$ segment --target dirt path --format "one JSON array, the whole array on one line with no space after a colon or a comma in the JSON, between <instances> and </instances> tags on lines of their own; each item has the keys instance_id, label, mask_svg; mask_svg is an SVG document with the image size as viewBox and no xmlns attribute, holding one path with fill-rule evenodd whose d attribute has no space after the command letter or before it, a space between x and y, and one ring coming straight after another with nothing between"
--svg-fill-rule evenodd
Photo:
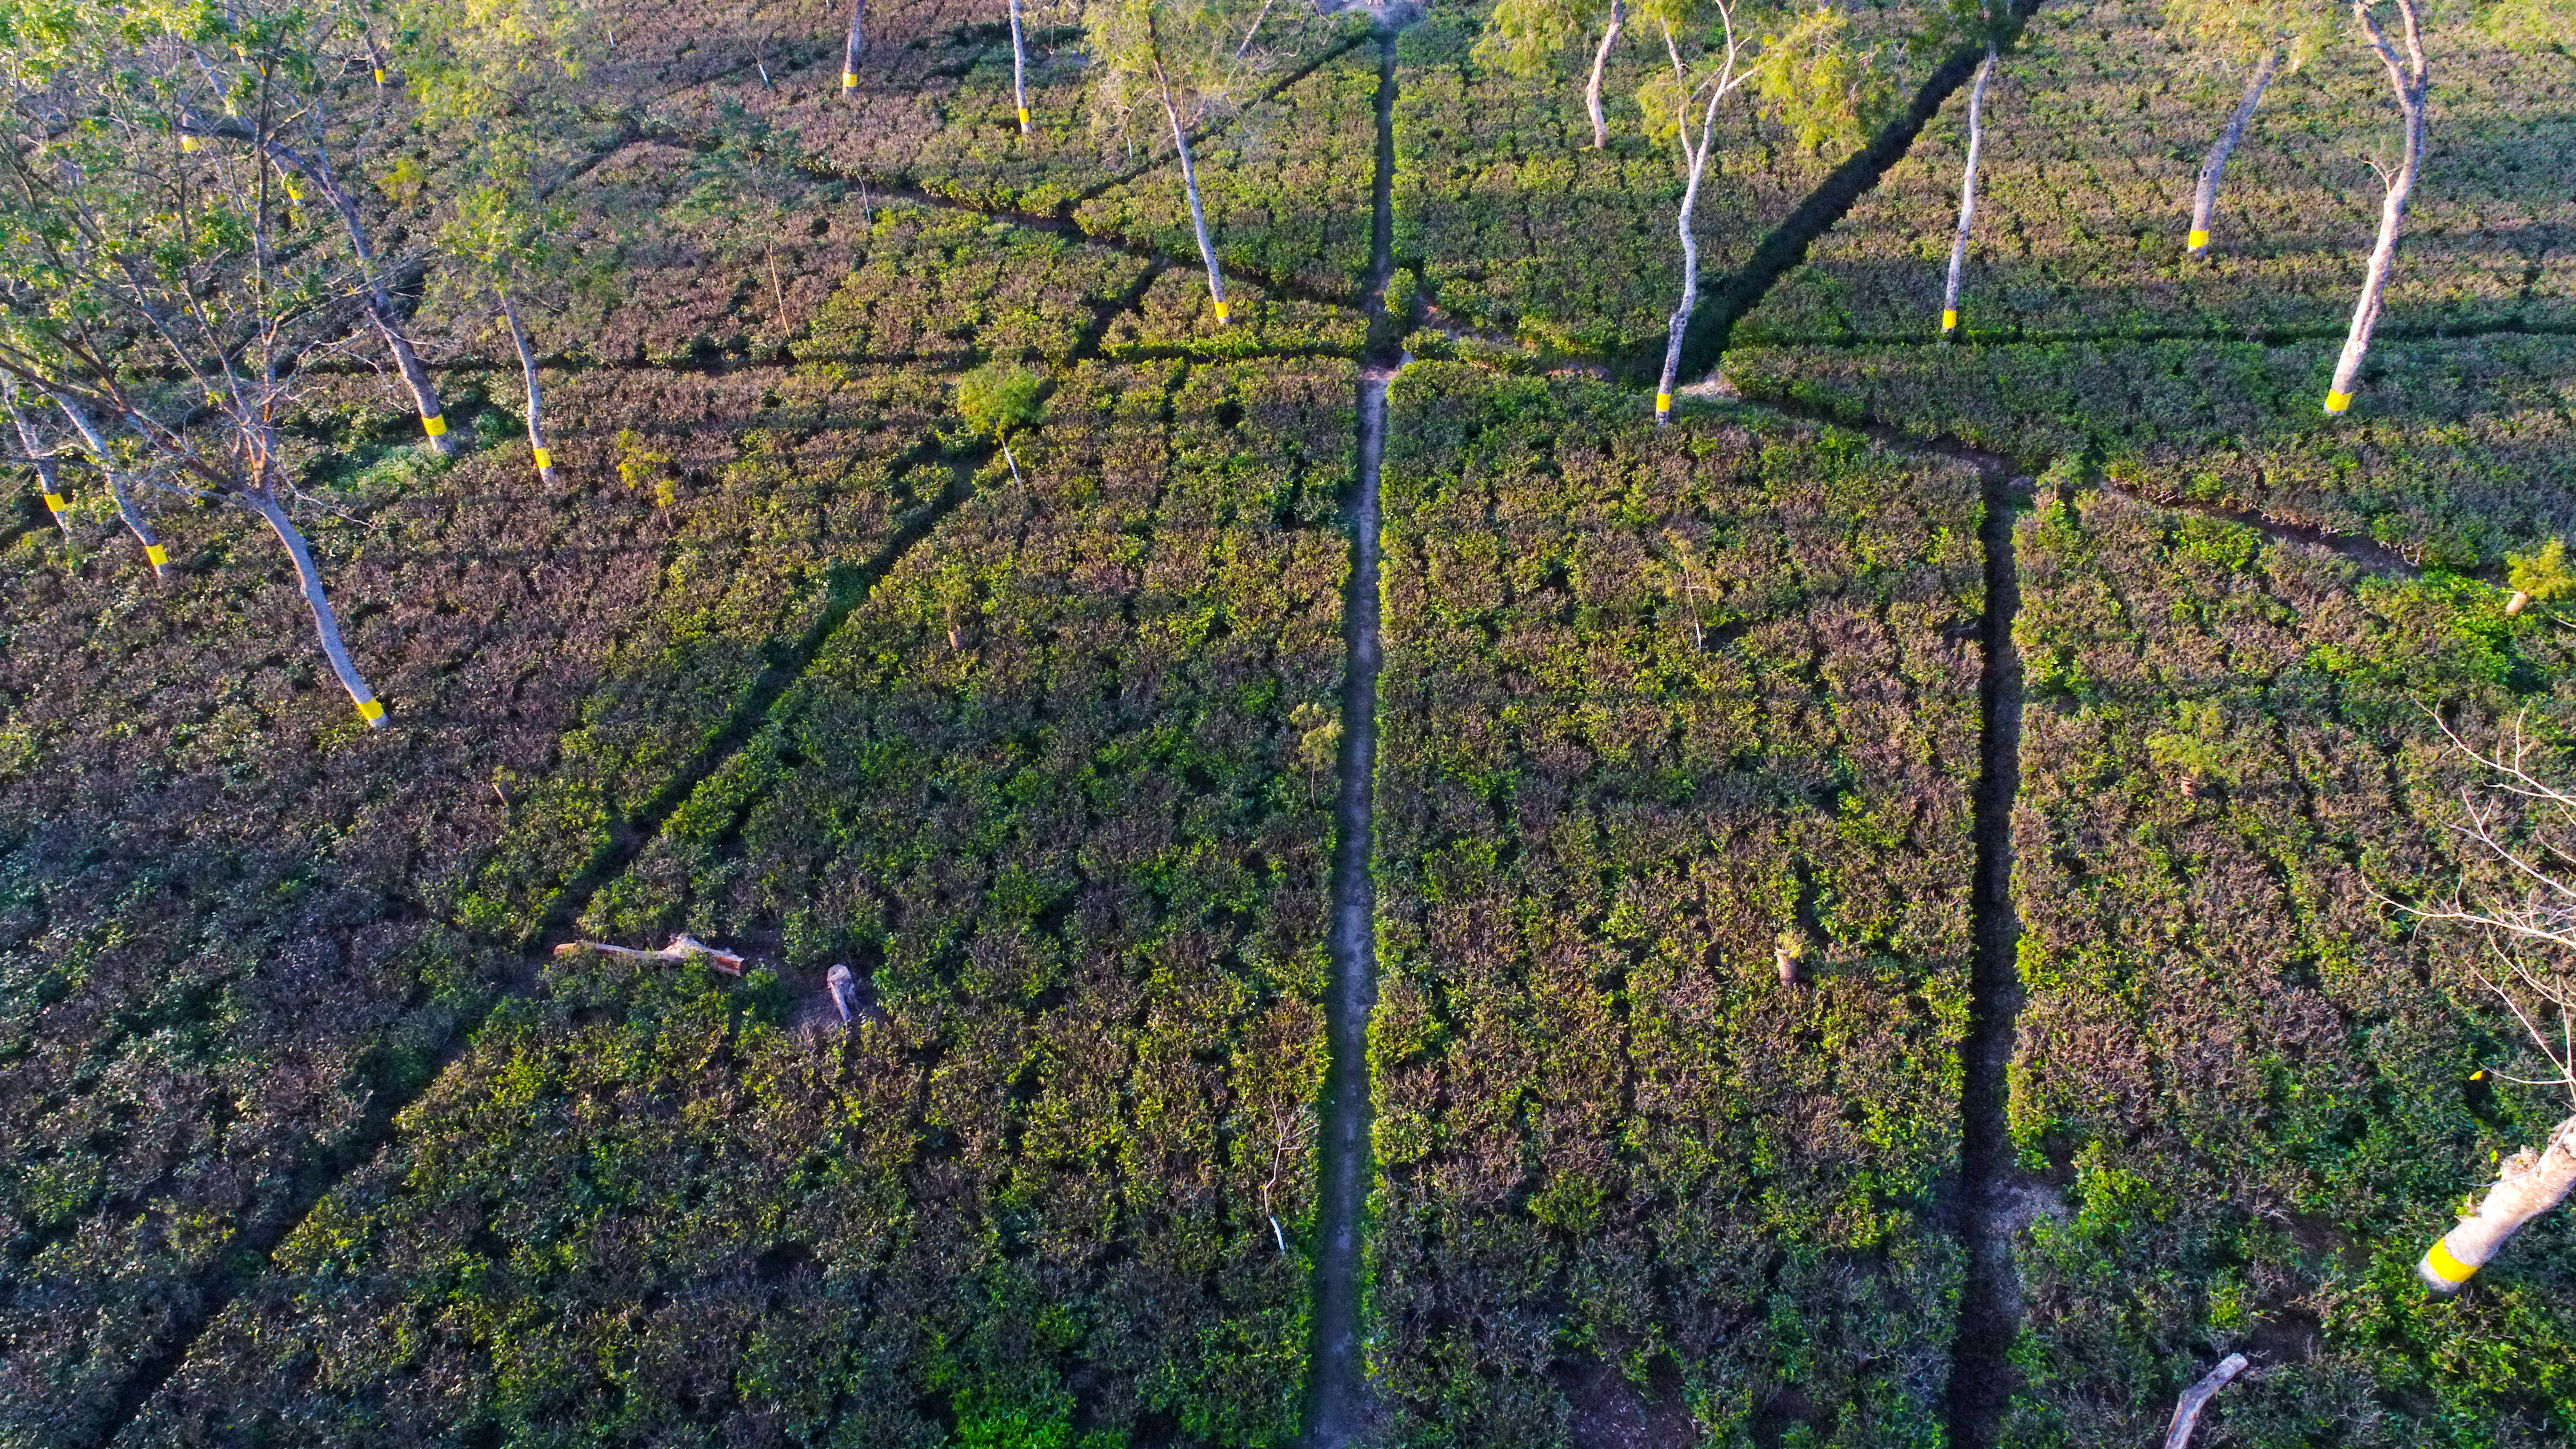
<instances>
[{"instance_id":1,"label":"dirt path","mask_svg":"<svg viewBox=\"0 0 2576 1449\"><path fill-rule=\"evenodd\" d=\"M2019 1285L2012 1257L2008 1076L2023 993L2016 961L2021 928L2012 900L2014 806L2018 793L2024 674L2011 636L2021 597L2013 536L2022 500L2003 467L1986 468L1984 523L1986 603L1983 631L1981 774L1974 803L1973 941L1971 1024L1961 1050L1965 1069L1959 1233L1968 1255L1950 1386L1951 1443L1971 1449L1992 1445L2015 1378L2007 1355L2021 1318Z\"/></svg>"},{"instance_id":2,"label":"dirt path","mask_svg":"<svg viewBox=\"0 0 2576 1449\"><path fill-rule=\"evenodd\" d=\"M1339 772L1330 946L1333 977L1327 1004L1330 1059L1321 1119L1313 1347L1310 1362L1308 1442L1317 1449L1335 1449L1361 1441L1371 1416L1362 1346L1363 1218L1373 1166L1370 1142L1372 1114L1366 1030L1375 999L1374 890L1371 868L1376 686L1380 663L1379 490L1389 383L1403 360L1374 357L1359 381L1357 480L1351 503L1353 559L1345 601L1346 670ZM1383 314L1383 293L1392 269L1392 118L1395 89L1394 30L1382 26L1369 308L1374 325ZM1393 329L1372 325L1373 334L1391 337Z\"/></svg>"}]
</instances>

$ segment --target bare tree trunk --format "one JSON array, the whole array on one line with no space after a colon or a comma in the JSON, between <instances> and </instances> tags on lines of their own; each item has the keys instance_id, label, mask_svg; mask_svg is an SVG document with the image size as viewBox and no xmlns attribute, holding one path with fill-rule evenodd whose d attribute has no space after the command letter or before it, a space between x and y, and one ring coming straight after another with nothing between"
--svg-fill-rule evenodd
<instances>
[{"instance_id":1,"label":"bare tree trunk","mask_svg":"<svg viewBox=\"0 0 2576 1449\"><path fill-rule=\"evenodd\" d=\"M1019 128L1023 135L1030 133L1030 119L1026 101L1024 75L1025 65L1019 0L1009 0L1009 16L1013 55L1014 91Z\"/></svg>"},{"instance_id":2,"label":"bare tree trunk","mask_svg":"<svg viewBox=\"0 0 2576 1449\"><path fill-rule=\"evenodd\" d=\"M249 507L268 523L290 555L325 654L337 678L370 728L382 728L385 710L353 664L344 645L322 581L305 540L278 501L268 474L269 462L264 455L252 458L253 480L241 495Z\"/></svg>"},{"instance_id":3,"label":"bare tree trunk","mask_svg":"<svg viewBox=\"0 0 2576 1449\"><path fill-rule=\"evenodd\" d=\"M1680 139L1689 161L1685 194L1680 204L1677 223L1684 259L1682 289L1677 307L1669 319L1667 348L1657 391L1655 414L1658 427L1668 424L1684 337L1695 306L1698 260L1698 252L1692 224L1702 179L1714 142L1713 128L1716 109L1726 93L1721 87L1711 95L1706 108L1696 149L1692 146L1686 113Z\"/></svg>"},{"instance_id":4,"label":"bare tree trunk","mask_svg":"<svg viewBox=\"0 0 2576 1449\"><path fill-rule=\"evenodd\" d=\"M67 541L72 538L67 502L62 495L55 460L50 451L42 443L32 424L19 405L14 381L0 376L0 397L4 397L14 427L38 478L43 501Z\"/></svg>"},{"instance_id":5,"label":"bare tree trunk","mask_svg":"<svg viewBox=\"0 0 2576 1449\"><path fill-rule=\"evenodd\" d=\"M106 440L86 411L68 396L56 393L56 402L82 438L127 528L143 546L147 559L157 578L168 578L169 555L133 500L113 462Z\"/></svg>"},{"instance_id":6,"label":"bare tree trunk","mask_svg":"<svg viewBox=\"0 0 2576 1449\"><path fill-rule=\"evenodd\" d=\"M1181 164L1186 196L1198 243L1207 272L1216 318L1221 327L1229 323L1229 307L1224 295L1221 272L1206 222L1185 132L1166 85L1162 90L1162 99Z\"/></svg>"},{"instance_id":7,"label":"bare tree trunk","mask_svg":"<svg viewBox=\"0 0 2576 1449\"><path fill-rule=\"evenodd\" d=\"M2527 1147L2506 1162L2497 1180L2474 1214L2463 1219L2428 1250L2417 1266L2420 1278L2437 1294L2454 1294L2524 1223L2559 1204L2576 1184L2576 1117L2555 1127L2549 1140L2537 1153Z\"/></svg>"},{"instance_id":8,"label":"bare tree trunk","mask_svg":"<svg viewBox=\"0 0 2576 1449\"><path fill-rule=\"evenodd\" d=\"M1969 139L1963 176L1959 217L1947 274L1941 332L1946 342L1958 326L1958 308L1965 254L1973 225L1976 183L1982 139L1982 105L1989 80L1997 62L1997 54L1990 41L1985 59L1980 63L1972 88L1968 108Z\"/></svg>"},{"instance_id":9,"label":"bare tree trunk","mask_svg":"<svg viewBox=\"0 0 2576 1449\"><path fill-rule=\"evenodd\" d=\"M851 22L845 47L844 70L842 76L842 91L845 97L854 92L857 86L856 68L863 49L863 25L866 0L852 0Z\"/></svg>"},{"instance_id":10,"label":"bare tree trunk","mask_svg":"<svg viewBox=\"0 0 2576 1449\"><path fill-rule=\"evenodd\" d=\"M2254 70L2230 122L2207 155L2199 177L2191 226L2187 239L2187 254L2196 259L2204 254L2209 242L2209 229L2226 161L2243 135L2265 91L2280 66L2281 54L2277 49L2266 53Z\"/></svg>"},{"instance_id":11,"label":"bare tree trunk","mask_svg":"<svg viewBox=\"0 0 2576 1449\"><path fill-rule=\"evenodd\" d=\"M1586 93L1587 108L1594 134L1593 150L1605 150L1608 132L1601 97L1607 58L1624 28L1625 0L1612 0L1609 22L1596 51L1589 77Z\"/></svg>"},{"instance_id":12,"label":"bare tree trunk","mask_svg":"<svg viewBox=\"0 0 2576 1449\"><path fill-rule=\"evenodd\" d=\"M2341 414L2348 409L2384 298L2404 211L2419 173L2425 139L2429 76L2422 48L2414 0L2398 0L2408 55L2402 62L2369 11L2372 0L2354 0L2354 15L2389 74L2404 121L2403 159L2397 171L2388 179L2376 244L2369 260L2365 281L2324 407L2327 414Z\"/></svg>"},{"instance_id":13,"label":"bare tree trunk","mask_svg":"<svg viewBox=\"0 0 2576 1449\"><path fill-rule=\"evenodd\" d=\"M552 461L542 426L542 398L536 356L506 291L496 287L495 292L522 364L527 398L526 426L534 462L542 482L552 483Z\"/></svg>"},{"instance_id":14,"label":"bare tree trunk","mask_svg":"<svg viewBox=\"0 0 2576 1449\"><path fill-rule=\"evenodd\" d=\"M342 219L365 283L360 298L371 322L388 345L400 373L413 396L429 443L442 455L454 455L459 445L450 433L434 383L419 358L382 284L380 269L359 210L324 157L318 151L310 158L279 142L268 140L264 146L275 163L317 187Z\"/></svg>"}]
</instances>

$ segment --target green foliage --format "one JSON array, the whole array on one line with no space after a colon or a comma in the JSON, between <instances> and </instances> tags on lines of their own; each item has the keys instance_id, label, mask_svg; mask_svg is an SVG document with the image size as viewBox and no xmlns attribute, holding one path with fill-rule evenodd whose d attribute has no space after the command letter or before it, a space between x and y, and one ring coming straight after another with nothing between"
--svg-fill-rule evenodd
<instances>
[{"instance_id":1,"label":"green foliage","mask_svg":"<svg viewBox=\"0 0 2576 1449\"><path fill-rule=\"evenodd\" d=\"M2508 586L2540 602L2551 602L2576 594L2576 573L2568 566L2566 545L2563 539L2551 538L2529 553L2513 554L2506 557Z\"/></svg>"},{"instance_id":2,"label":"green foliage","mask_svg":"<svg viewBox=\"0 0 2576 1449\"><path fill-rule=\"evenodd\" d=\"M1050 380L1044 372L1009 363L996 362L961 375L956 384L955 403L959 416L976 432L1001 441L1014 432L1034 428L1043 422Z\"/></svg>"}]
</instances>

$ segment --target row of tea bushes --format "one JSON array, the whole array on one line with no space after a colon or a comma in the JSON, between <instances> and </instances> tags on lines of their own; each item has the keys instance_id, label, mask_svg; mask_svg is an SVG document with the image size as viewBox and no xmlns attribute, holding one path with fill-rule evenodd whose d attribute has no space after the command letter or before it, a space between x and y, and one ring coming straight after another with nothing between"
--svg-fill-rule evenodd
<instances>
[{"instance_id":1,"label":"row of tea bushes","mask_svg":"<svg viewBox=\"0 0 2576 1449\"><path fill-rule=\"evenodd\" d=\"M2394 165L2398 117L2385 72L2345 15L2305 68L2276 79L2227 168L2208 262L2188 262L2183 249L2199 167L2239 98L2243 72L2208 72L2163 23L2159 0L2042 6L1988 95L1977 221L1960 304L1965 334L2033 341L2175 332L2214 339L2295 332L2340 338L2357 293L2384 196L2371 159ZM2425 38L2435 80L2429 154L2407 218L2384 321L2395 328L2561 325L2576 318L2576 255L2559 240L2576 217L2567 159L2576 140L2576 66L2558 52L2509 53L2475 25L2446 15L2431 22ZM1964 94L1812 250L1809 264L1773 291L1739 327L1740 338L1762 341L1888 341L1937 337L1965 143Z\"/></svg>"},{"instance_id":2,"label":"row of tea bushes","mask_svg":"<svg viewBox=\"0 0 2576 1449\"><path fill-rule=\"evenodd\" d=\"M1370 1037L1377 1115L1372 1366L1407 1439L1500 1445L1559 1443L1602 1380L1718 1435L1803 1424L1821 1442L1940 1443L1959 1257L1934 1200L1957 1155L1972 850L1970 794L1979 771L1980 480L1962 465L1911 461L1838 431L1703 418L1655 431L1630 394L1587 382L1494 379L1462 365L1420 364L1397 379L1385 477L1385 652L1376 789L1380 998Z\"/></svg>"},{"instance_id":3,"label":"row of tea bushes","mask_svg":"<svg viewBox=\"0 0 2576 1449\"><path fill-rule=\"evenodd\" d=\"M2542 1141L2567 1104L2511 1082L2534 1066L2519 1030L2469 974L2487 948L2473 935L2417 925L2373 895L2430 903L2462 879L2454 822L2473 772L2448 749L2432 709L2482 748L2518 718L2552 741L2576 718L2565 630L2549 617L2506 618L2499 593L2482 585L2372 577L2322 548L2098 493L2041 507L2017 532L2023 601L2015 632L2028 674L2014 866L2024 988L2010 1110L2024 1179L2017 1252L2027 1324L2012 1357L2026 1379L2008 1417L2005 1443L2110 1445L2153 1441L2178 1391L2232 1350L2263 1366L2229 1387L2218 1409L2231 1443L2491 1446L2560 1442L2575 1419L2576 1326L2564 1215L2536 1222L2457 1300L2433 1300L2414 1279L2413 1263L2504 1153Z\"/></svg>"},{"instance_id":4,"label":"row of tea bushes","mask_svg":"<svg viewBox=\"0 0 2576 1449\"><path fill-rule=\"evenodd\" d=\"M643 941L675 928L749 946L765 965L737 985L690 970L569 959L492 1022L406 1119L395 1149L346 1184L288 1241L274 1273L217 1325L139 1426L143 1441L441 1442L458 1429L504 1437L1104 1444L1131 1437L1280 1446L1295 1438L1307 1340L1313 1101L1322 1073L1323 939L1346 540L1335 505L1352 463L1348 365L1081 367L1064 378L1045 424L981 467L974 493L868 594L747 748L697 790L582 924L598 936ZM848 1029L821 999L824 966L853 964L865 1004Z\"/></svg>"},{"instance_id":5,"label":"row of tea bushes","mask_svg":"<svg viewBox=\"0 0 2576 1449\"><path fill-rule=\"evenodd\" d=\"M2002 453L2035 474L2057 463L2099 467L2123 487L2176 501L2227 505L2382 543L2425 565L2457 569L2487 566L2543 537L2576 533L2576 446L2571 446L2569 399L2576 391L2576 351L2565 338L2504 336L2447 341L2382 340L2375 347L2354 412L2329 418L2318 407L2335 357L2330 343L2287 346L2202 341L2072 342L2027 345L1836 347L1746 346L1730 351L1720 371L1742 394L1853 423L1874 422Z\"/></svg>"}]
</instances>

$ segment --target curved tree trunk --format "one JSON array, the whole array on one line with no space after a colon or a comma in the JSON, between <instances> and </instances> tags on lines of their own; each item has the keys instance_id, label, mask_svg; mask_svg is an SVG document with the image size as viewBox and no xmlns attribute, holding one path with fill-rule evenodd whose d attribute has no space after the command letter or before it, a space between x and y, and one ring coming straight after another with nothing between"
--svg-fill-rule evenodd
<instances>
[{"instance_id":1,"label":"curved tree trunk","mask_svg":"<svg viewBox=\"0 0 2576 1449\"><path fill-rule=\"evenodd\" d=\"M380 271L360 211L325 159L317 152L312 158L271 139L264 146L275 163L317 187L342 220L360 268L363 284L359 298L372 324L387 343L399 371L414 398L428 441L442 455L454 455L459 445L449 431L434 383L420 360L381 281Z\"/></svg>"},{"instance_id":2,"label":"curved tree trunk","mask_svg":"<svg viewBox=\"0 0 2576 1449\"><path fill-rule=\"evenodd\" d=\"M67 396L56 394L56 402L82 438L127 528L144 547L145 555L157 578L167 579L170 565L168 553L130 496L123 480L113 464L106 440L84 408Z\"/></svg>"},{"instance_id":3,"label":"curved tree trunk","mask_svg":"<svg viewBox=\"0 0 2576 1449\"><path fill-rule=\"evenodd\" d=\"M254 482L242 495L246 504L266 522L289 552L324 652L338 680L370 728L382 728L385 709L356 670L341 639L337 622L305 539L279 503L267 477L265 457L253 459Z\"/></svg>"},{"instance_id":4,"label":"curved tree trunk","mask_svg":"<svg viewBox=\"0 0 2576 1449\"><path fill-rule=\"evenodd\" d=\"M2503 1164L2499 1177L2475 1212L2465 1217L2427 1251L2417 1266L2420 1278L2434 1292L2446 1295L2457 1292L2523 1224L2560 1203L2576 1185L2576 1118L2560 1124L2538 1152L2525 1148Z\"/></svg>"},{"instance_id":5,"label":"curved tree trunk","mask_svg":"<svg viewBox=\"0 0 2576 1449\"><path fill-rule=\"evenodd\" d=\"M2197 185L2193 215L2187 241L2187 254L2195 259L2205 254L2209 241L2209 229L2226 161L2243 135L2265 91L2278 69L2282 57L2277 49L2266 53L2254 70L2230 122L2206 156Z\"/></svg>"},{"instance_id":6,"label":"curved tree trunk","mask_svg":"<svg viewBox=\"0 0 2576 1449\"><path fill-rule=\"evenodd\" d=\"M1019 0L1009 0L1009 19L1012 44L1014 92L1019 128L1023 136L1030 132L1030 118L1025 95L1025 63Z\"/></svg>"},{"instance_id":7,"label":"curved tree trunk","mask_svg":"<svg viewBox=\"0 0 2576 1449\"><path fill-rule=\"evenodd\" d=\"M2388 70L2404 122L2403 160L2387 185L2376 244L2368 262L2365 280L2324 407L2328 414L2341 414L2348 409L2381 307L2406 206L2419 173L2425 140L2428 79L2413 0L2398 0L2409 56L2402 62L2369 12L2370 0L2355 0L2354 14Z\"/></svg>"},{"instance_id":8,"label":"curved tree trunk","mask_svg":"<svg viewBox=\"0 0 2576 1449\"><path fill-rule=\"evenodd\" d=\"M852 0L851 20L845 47L844 68L842 76L842 93L848 97L857 87L856 69L864 46L863 29L865 0Z\"/></svg>"},{"instance_id":9,"label":"curved tree trunk","mask_svg":"<svg viewBox=\"0 0 2576 1449\"><path fill-rule=\"evenodd\" d=\"M1625 0L1612 0L1609 22L1596 51L1586 90L1587 109L1594 133L1593 150L1605 150L1608 132L1601 97L1607 58L1624 28Z\"/></svg>"},{"instance_id":10,"label":"curved tree trunk","mask_svg":"<svg viewBox=\"0 0 2576 1449\"><path fill-rule=\"evenodd\" d=\"M1725 93L1721 88L1708 101L1696 149L1692 145L1686 117L1680 140L1689 159L1685 194L1680 204L1677 222L1684 259L1682 289L1677 307L1669 319L1667 347L1655 401L1656 425L1667 425L1673 405L1673 391L1685 335L1695 307L1698 254L1692 223L1706 164L1713 149L1715 112Z\"/></svg>"},{"instance_id":11,"label":"curved tree trunk","mask_svg":"<svg viewBox=\"0 0 2576 1449\"><path fill-rule=\"evenodd\" d=\"M1965 255L1973 225L1976 183L1982 139L1982 106L1987 86L1998 59L1991 42L1975 76L1968 105L1969 139L1963 176L1959 217L1945 285L1941 334L1946 342L1958 326L1958 309Z\"/></svg>"},{"instance_id":12,"label":"curved tree trunk","mask_svg":"<svg viewBox=\"0 0 2576 1449\"><path fill-rule=\"evenodd\" d=\"M542 400L537 360L531 344L516 315L515 308L507 292L497 287L494 291L522 364L527 398L526 426L534 462L542 482L552 483L553 464L543 431L541 414Z\"/></svg>"},{"instance_id":13,"label":"curved tree trunk","mask_svg":"<svg viewBox=\"0 0 2576 1449\"><path fill-rule=\"evenodd\" d=\"M1216 319L1221 327L1229 323L1229 308L1224 293L1221 272L1206 222L1185 132L1166 87L1162 92L1162 99L1181 164L1187 201L1208 278Z\"/></svg>"},{"instance_id":14,"label":"curved tree trunk","mask_svg":"<svg viewBox=\"0 0 2576 1449\"><path fill-rule=\"evenodd\" d=\"M44 447L32 424L19 405L14 381L0 376L0 397L5 397L6 405L17 434L38 478L43 501L68 542L72 536L67 503L62 494L55 460L50 451Z\"/></svg>"}]
</instances>

